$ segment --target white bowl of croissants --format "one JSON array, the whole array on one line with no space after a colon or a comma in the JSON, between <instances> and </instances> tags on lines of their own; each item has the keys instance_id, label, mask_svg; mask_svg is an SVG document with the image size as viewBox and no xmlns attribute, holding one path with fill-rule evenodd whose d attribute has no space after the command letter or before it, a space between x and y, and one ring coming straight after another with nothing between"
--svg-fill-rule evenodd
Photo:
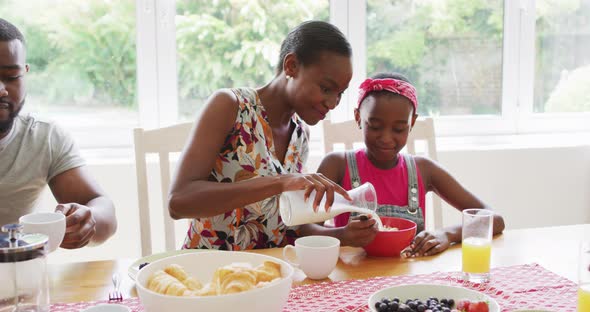
<instances>
[{"instance_id":1,"label":"white bowl of croissants","mask_svg":"<svg viewBox=\"0 0 590 312\"><path fill-rule=\"evenodd\" d=\"M253 311L280 312L286 304L291 287L293 274L292 266L280 259L264 255L244 252L214 251L182 254L162 259L148 264L139 271L136 281L138 295L146 312L159 312L172 311L176 312L193 311L237 311L246 312Z\"/></svg>"}]
</instances>

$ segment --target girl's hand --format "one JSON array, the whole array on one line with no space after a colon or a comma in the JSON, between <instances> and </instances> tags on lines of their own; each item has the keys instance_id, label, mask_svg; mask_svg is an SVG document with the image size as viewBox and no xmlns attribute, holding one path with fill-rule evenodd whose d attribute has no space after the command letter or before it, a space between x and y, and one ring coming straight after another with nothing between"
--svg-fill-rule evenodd
<instances>
[{"instance_id":1,"label":"girl's hand","mask_svg":"<svg viewBox=\"0 0 590 312\"><path fill-rule=\"evenodd\" d=\"M423 231L415 237L413 242L411 243L408 251L411 253L411 257L416 257L429 256L437 254L445 250L450 246L450 242L447 235L442 232L435 232Z\"/></svg>"},{"instance_id":2,"label":"girl's hand","mask_svg":"<svg viewBox=\"0 0 590 312\"><path fill-rule=\"evenodd\" d=\"M371 242L375 237L378 232L376 225L375 227L376 221L370 215L369 218L361 218L357 216L352 219L343 229L342 235L338 238L341 240L341 244L345 246L361 247L365 246Z\"/></svg>"},{"instance_id":3,"label":"girl's hand","mask_svg":"<svg viewBox=\"0 0 590 312\"><path fill-rule=\"evenodd\" d=\"M327 178L322 173L312 173L310 174L291 174L281 175L279 180L281 184L283 192L290 191L305 190L305 200L307 201L312 191L316 191L313 204L314 211L318 212L318 207L325 194L326 200L324 209L329 212L334 200L334 191L340 194L347 200L352 201L352 200L346 191L339 185Z\"/></svg>"}]
</instances>

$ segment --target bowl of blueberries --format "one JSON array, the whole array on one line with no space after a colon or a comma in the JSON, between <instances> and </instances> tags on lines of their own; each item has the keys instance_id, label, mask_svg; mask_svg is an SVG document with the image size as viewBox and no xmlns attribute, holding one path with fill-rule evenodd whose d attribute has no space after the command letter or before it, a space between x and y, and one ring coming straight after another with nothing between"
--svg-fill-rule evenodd
<instances>
[{"instance_id":1,"label":"bowl of blueberries","mask_svg":"<svg viewBox=\"0 0 590 312\"><path fill-rule=\"evenodd\" d=\"M500 307L494 299L482 293L472 290L460 287L442 285L426 284L413 284L411 285L400 285L382 289L372 294L369 300L368 305L371 311L378 312L454 312L458 311L467 312L500 312Z\"/></svg>"}]
</instances>

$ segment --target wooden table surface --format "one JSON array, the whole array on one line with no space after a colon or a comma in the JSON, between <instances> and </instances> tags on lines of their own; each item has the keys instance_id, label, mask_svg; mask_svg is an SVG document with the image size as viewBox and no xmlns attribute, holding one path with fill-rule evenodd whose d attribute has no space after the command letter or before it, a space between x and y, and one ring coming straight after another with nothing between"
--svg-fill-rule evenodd
<instances>
[{"instance_id":1,"label":"wooden table surface","mask_svg":"<svg viewBox=\"0 0 590 312\"><path fill-rule=\"evenodd\" d=\"M494 238L492 256L492 267L496 267L532 263L537 263L550 270L573 281L577 281L577 253L580 240L587 240L590 236L590 224L578 225L517 230L508 231ZM108 293L112 288L111 277L117 271L123 278L121 288L125 299L136 295L133 281L127 275L128 268L136 259L116 259L118 260L49 265L50 293L52 303L103 300L108 299ZM423 274L439 271L461 271L461 250L459 244L436 256L406 260L398 258L365 258L355 265L346 264L340 261L328 279L317 281L307 279L294 282L294 285L306 284L332 280L362 279L380 276L389 276L413 274ZM282 258L282 248L252 251L259 253ZM350 248L342 248L341 252L345 254L355 250Z\"/></svg>"}]
</instances>

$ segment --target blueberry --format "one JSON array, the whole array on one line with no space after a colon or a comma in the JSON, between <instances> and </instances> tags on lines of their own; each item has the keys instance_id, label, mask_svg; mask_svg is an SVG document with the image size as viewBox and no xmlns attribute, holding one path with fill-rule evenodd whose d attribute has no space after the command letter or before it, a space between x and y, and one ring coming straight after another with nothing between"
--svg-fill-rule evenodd
<instances>
[{"instance_id":1,"label":"blueberry","mask_svg":"<svg viewBox=\"0 0 590 312\"><path fill-rule=\"evenodd\" d=\"M394 301L393 301L388 304L389 307L389 311L394 311L392 312L398 311L399 307L399 303Z\"/></svg>"},{"instance_id":2,"label":"blueberry","mask_svg":"<svg viewBox=\"0 0 590 312\"><path fill-rule=\"evenodd\" d=\"M449 307L452 308L454 307L455 303L456 302L452 299L449 299L448 302Z\"/></svg>"},{"instance_id":3,"label":"blueberry","mask_svg":"<svg viewBox=\"0 0 590 312\"><path fill-rule=\"evenodd\" d=\"M386 312L388 311L388 307L386 303L380 302L378 308L377 306L377 311L382 312Z\"/></svg>"},{"instance_id":4,"label":"blueberry","mask_svg":"<svg viewBox=\"0 0 590 312\"><path fill-rule=\"evenodd\" d=\"M139 270L140 270L144 267L150 263L148 262L144 263L141 263L139 266Z\"/></svg>"},{"instance_id":5,"label":"blueberry","mask_svg":"<svg viewBox=\"0 0 590 312\"><path fill-rule=\"evenodd\" d=\"M420 312L424 312L426 309L426 307L422 304L421 304L416 307L416 311Z\"/></svg>"},{"instance_id":6,"label":"blueberry","mask_svg":"<svg viewBox=\"0 0 590 312\"><path fill-rule=\"evenodd\" d=\"M398 311L403 312L411 312L412 310L406 305L400 305L400 307Z\"/></svg>"}]
</instances>

